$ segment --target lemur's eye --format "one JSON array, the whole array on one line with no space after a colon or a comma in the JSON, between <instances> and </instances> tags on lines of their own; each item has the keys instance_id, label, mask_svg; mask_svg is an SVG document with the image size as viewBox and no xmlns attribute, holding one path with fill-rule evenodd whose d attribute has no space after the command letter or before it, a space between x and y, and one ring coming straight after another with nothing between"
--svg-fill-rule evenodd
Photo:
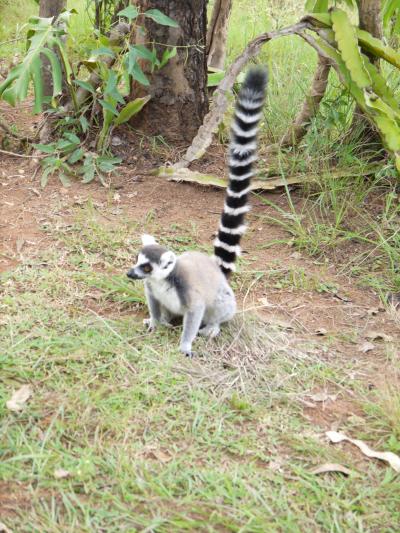
<instances>
[{"instance_id":1,"label":"lemur's eye","mask_svg":"<svg viewBox=\"0 0 400 533\"><path fill-rule=\"evenodd\" d=\"M146 273L147 273L151 272L152 268L150 264L144 264L146 265L142 266L142 270Z\"/></svg>"}]
</instances>

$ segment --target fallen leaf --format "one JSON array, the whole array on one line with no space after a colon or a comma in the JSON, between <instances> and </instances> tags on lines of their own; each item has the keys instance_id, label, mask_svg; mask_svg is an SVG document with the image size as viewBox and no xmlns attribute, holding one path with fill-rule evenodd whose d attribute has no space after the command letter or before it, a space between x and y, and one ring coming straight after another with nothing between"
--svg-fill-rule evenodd
<instances>
[{"instance_id":1,"label":"fallen leaf","mask_svg":"<svg viewBox=\"0 0 400 533\"><path fill-rule=\"evenodd\" d=\"M268 463L268 467L273 471L277 471L281 470L281 469L283 465L281 460L274 460L276 461L271 461Z\"/></svg>"},{"instance_id":2,"label":"fallen leaf","mask_svg":"<svg viewBox=\"0 0 400 533\"><path fill-rule=\"evenodd\" d=\"M20 254L25 243L26 242L25 239L22 238L18 238L16 242L16 250L18 254Z\"/></svg>"},{"instance_id":3,"label":"fallen leaf","mask_svg":"<svg viewBox=\"0 0 400 533\"><path fill-rule=\"evenodd\" d=\"M319 336L325 336L327 334L327 330L324 328L317 328L319 329L315 330L315 334Z\"/></svg>"},{"instance_id":4,"label":"fallen leaf","mask_svg":"<svg viewBox=\"0 0 400 533\"><path fill-rule=\"evenodd\" d=\"M258 301L265 307L275 307L273 306L275 305L268 301L268 298L264 297L261 298L260 297Z\"/></svg>"},{"instance_id":5,"label":"fallen leaf","mask_svg":"<svg viewBox=\"0 0 400 533\"><path fill-rule=\"evenodd\" d=\"M370 342L366 342L364 343L358 347L358 351L364 353L366 353L375 349L375 345Z\"/></svg>"},{"instance_id":6,"label":"fallen leaf","mask_svg":"<svg viewBox=\"0 0 400 533\"><path fill-rule=\"evenodd\" d=\"M347 441L353 444L359 448L363 454L370 458L375 458L387 462L396 472L400 472L400 456L399 456L392 452L380 452L373 450L364 442L360 440L348 438L345 434L334 431L327 431L326 435L331 442L335 444L343 441Z\"/></svg>"},{"instance_id":7,"label":"fallen leaf","mask_svg":"<svg viewBox=\"0 0 400 533\"><path fill-rule=\"evenodd\" d=\"M382 340L386 342L389 342L393 340L391 336L388 335L383 332L375 331L370 331L372 332L368 332L365 336L365 338L372 340Z\"/></svg>"},{"instance_id":8,"label":"fallen leaf","mask_svg":"<svg viewBox=\"0 0 400 533\"><path fill-rule=\"evenodd\" d=\"M26 403L32 394L32 390L30 385L23 385L22 387L13 393L11 399L6 402L6 405L9 410L17 412L23 410Z\"/></svg>"},{"instance_id":9,"label":"fallen leaf","mask_svg":"<svg viewBox=\"0 0 400 533\"><path fill-rule=\"evenodd\" d=\"M309 398L313 400L315 402L324 402L329 400L334 401L337 399L337 395L331 395L326 392L327 391L323 391L312 395L309 395Z\"/></svg>"},{"instance_id":10,"label":"fallen leaf","mask_svg":"<svg viewBox=\"0 0 400 533\"><path fill-rule=\"evenodd\" d=\"M301 253L296 251L297 252L293 252L290 256L291 258L296 259L301 259L302 257Z\"/></svg>"},{"instance_id":11,"label":"fallen leaf","mask_svg":"<svg viewBox=\"0 0 400 533\"><path fill-rule=\"evenodd\" d=\"M310 471L312 474L320 474L334 472L338 472L342 473L346 475L350 475L352 471L348 468L340 464L332 463L325 463L315 468Z\"/></svg>"},{"instance_id":12,"label":"fallen leaf","mask_svg":"<svg viewBox=\"0 0 400 533\"><path fill-rule=\"evenodd\" d=\"M69 477L71 475L69 471L61 468L54 470L54 477L57 479L61 479Z\"/></svg>"}]
</instances>

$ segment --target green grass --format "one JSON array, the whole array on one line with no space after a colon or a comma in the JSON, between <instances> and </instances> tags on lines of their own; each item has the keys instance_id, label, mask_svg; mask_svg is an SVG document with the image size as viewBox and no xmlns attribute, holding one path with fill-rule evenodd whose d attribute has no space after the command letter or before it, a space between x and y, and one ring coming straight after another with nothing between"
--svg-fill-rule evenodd
<instances>
[{"instance_id":1,"label":"green grass","mask_svg":"<svg viewBox=\"0 0 400 533\"><path fill-rule=\"evenodd\" d=\"M315 390L327 389L341 396L346 388L367 405L362 426L344 422L341 429L365 437L366 427L380 428L367 437L376 446L375 437L393 448L398 434L397 415L381 404L387 418L367 407L374 402L375 392L363 397L364 385L356 380L357 362L328 358L321 345L299 345L294 336L265 324L248 314L240 314L216 342L196 341L196 349L204 357L187 361L177 350L180 329L161 329L152 336L144 331L141 322L145 312L142 285L125 282L124 272L138 243L132 238L134 226L144 224L121 218L117 224L104 226L91 205L78 210L73 225L48 229L62 244L2 276L0 352L0 496L3 500L2 522L15 531L67 532L120 531L234 531L239 532L290 531L397 531L400 526L398 480L389 469L370 461L356 460L349 447L329 446L322 435L325 424L317 425L304 416L302 399ZM14 390L29 382L34 390L32 398L21 413L10 413L4 404ZM341 462L355 471L349 478L334 475L316 476L310 473L311 467L325 462ZM174 228L168 239L177 245L190 244L196 229ZM61 468L70 472L67 478L57 479L53 473ZM149 222L145 230L154 230L154 222Z\"/></svg>"},{"instance_id":2,"label":"green grass","mask_svg":"<svg viewBox=\"0 0 400 533\"><path fill-rule=\"evenodd\" d=\"M25 46L26 33L24 26L29 17L38 13L38 6L34 0L0 0L0 58L8 57L12 58L16 52L23 53ZM13 40L17 39L16 41L8 43L7 41Z\"/></svg>"}]
</instances>

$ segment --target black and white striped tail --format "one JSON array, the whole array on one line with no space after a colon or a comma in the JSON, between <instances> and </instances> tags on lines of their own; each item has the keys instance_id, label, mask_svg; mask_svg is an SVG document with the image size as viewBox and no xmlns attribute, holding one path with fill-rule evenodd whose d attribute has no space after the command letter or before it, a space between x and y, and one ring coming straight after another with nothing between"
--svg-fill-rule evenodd
<instances>
[{"instance_id":1,"label":"black and white striped tail","mask_svg":"<svg viewBox=\"0 0 400 533\"><path fill-rule=\"evenodd\" d=\"M239 242L246 228L244 224L245 213L249 210L248 195L251 187L250 182L253 172L252 167L257 158L256 154L258 125L262 114L267 82L267 70L259 68L253 68L248 73L238 96L231 132L231 139L229 149L229 183L226 193L224 208L218 232L218 236L214 242L214 253L218 264L227 277L235 268L235 261L240 252Z\"/></svg>"}]
</instances>

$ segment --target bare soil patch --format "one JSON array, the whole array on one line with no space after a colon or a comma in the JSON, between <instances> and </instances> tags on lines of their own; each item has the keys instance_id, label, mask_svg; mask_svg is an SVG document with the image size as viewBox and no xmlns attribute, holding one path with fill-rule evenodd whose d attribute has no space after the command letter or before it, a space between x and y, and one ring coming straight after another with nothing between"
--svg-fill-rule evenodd
<instances>
[{"instance_id":1,"label":"bare soil patch","mask_svg":"<svg viewBox=\"0 0 400 533\"><path fill-rule=\"evenodd\" d=\"M322 264L286 245L276 245L265 249L265 243L288 237L281 228L265 221L264 214L274 214L257 197L253 197L249 231L243 239L244 256L252 261L250 270L274 271L279 277L264 277L262 282L252 282L242 286L244 308L255 308L266 323L278 324L282 329L297 335L301 343L312 346L325 358L341 358L365 362L364 380L367 387L373 387L376 376L383 373L388 352L400 339L399 331L394 317L384 310L377 295L371 290L358 287L354 279L344 274L333 261ZM112 178L108 189L94 183L87 185L76 182L66 189L54 177L44 191L40 187L38 173L32 166L30 160L2 156L0 171L0 271L6 271L47 249L59 244L44 228L49 224L67 224L73 221L76 207L91 199L105 225L118 225L119 216L140 222L150 214L167 233L173 225L185 228L193 226L199 244L210 243L217 227L224 196L224 191L189 184L170 182L149 174L156 162L145 148L143 157L130 151L125 163ZM326 426L353 411L347 404L353 400L347 397L322 409L308 409L305 415ZM321 283L321 287L298 287L289 281L282 283L279 278L298 270L304 271L307 277ZM205 158L203 171L224 174L225 156L218 147L213 150L213 158ZM381 340L374 342L374 349L365 353L358 350L371 331L379 331L391 337L391 344ZM265 194L282 208L286 208L286 198L282 193ZM293 202L302 202L301 195L293 192Z\"/></svg>"}]
</instances>

